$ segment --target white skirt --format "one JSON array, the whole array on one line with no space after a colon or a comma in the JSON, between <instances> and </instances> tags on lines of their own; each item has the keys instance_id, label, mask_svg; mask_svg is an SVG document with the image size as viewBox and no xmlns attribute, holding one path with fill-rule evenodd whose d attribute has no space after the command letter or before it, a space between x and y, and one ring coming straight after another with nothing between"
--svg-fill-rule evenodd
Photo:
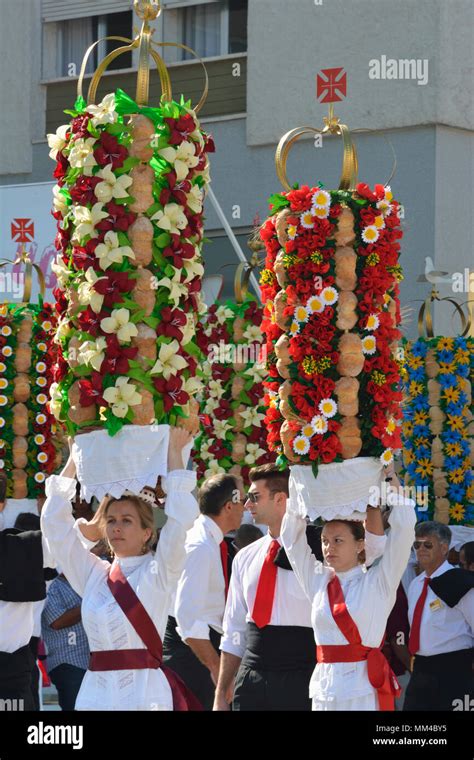
<instances>
[{"instance_id":1,"label":"white skirt","mask_svg":"<svg viewBox=\"0 0 474 760\"><path fill-rule=\"evenodd\" d=\"M336 698L332 700L320 700L315 697L312 700L312 711L342 711L346 712L351 711L378 711L379 709L377 695L375 691L374 694L370 694L355 698L343 700Z\"/></svg>"}]
</instances>

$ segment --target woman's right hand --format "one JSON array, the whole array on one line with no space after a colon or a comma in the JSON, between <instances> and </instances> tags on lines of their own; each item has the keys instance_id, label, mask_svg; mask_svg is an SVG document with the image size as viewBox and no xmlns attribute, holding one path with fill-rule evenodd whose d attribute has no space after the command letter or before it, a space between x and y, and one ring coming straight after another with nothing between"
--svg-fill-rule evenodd
<instances>
[{"instance_id":1,"label":"woman's right hand","mask_svg":"<svg viewBox=\"0 0 474 760\"><path fill-rule=\"evenodd\" d=\"M84 537L88 540L95 543L104 538L103 525L102 526L104 513L109 500L106 496L101 502L91 521L79 524L79 528Z\"/></svg>"},{"instance_id":2,"label":"woman's right hand","mask_svg":"<svg viewBox=\"0 0 474 760\"><path fill-rule=\"evenodd\" d=\"M170 427L168 458L168 471L184 469L187 463L183 463L183 450L185 446L193 441L193 437L189 432L182 428L176 427Z\"/></svg>"}]
</instances>

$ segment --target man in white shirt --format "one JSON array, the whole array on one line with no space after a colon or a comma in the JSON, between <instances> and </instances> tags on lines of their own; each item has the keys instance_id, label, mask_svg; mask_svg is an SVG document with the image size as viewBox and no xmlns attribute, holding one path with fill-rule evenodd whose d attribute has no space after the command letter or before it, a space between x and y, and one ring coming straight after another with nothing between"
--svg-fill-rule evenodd
<instances>
[{"instance_id":1,"label":"man in white shirt","mask_svg":"<svg viewBox=\"0 0 474 760\"><path fill-rule=\"evenodd\" d=\"M460 568L453 568L447 561L451 537L449 526L433 521L420 523L416 528L414 546L419 564L423 572L410 583L408 595L410 628L409 649L412 656L412 676L408 686L403 710L446 711L465 709L465 699L469 705L472 682L471 668L474 639L474 584L470 573Z\"/></svg>"},{"instance_id":2,"label":"man in white shirt","mask_svg":"<svg viewBox=\"0 0 474 760\"><path fill-rule=\"evenodd\" d=\"M226 534L237 529L240 525L244 509L244 494L242 480L232 475L220 474L207 479L200 490L198 500L201 514L187 535L186 544L186 564L178 584L175 607L175 620L170 616L164 643L164 663L178 673L206 710L211 710L219 669L219 649L225 604L230 578L230 562L229 545L224 538Z\"/></svg>"},{"instance_id":3,"label":"man in white shirt","mask_svg":"<svg viewBox=\"0 0 474 760\"><path fill-rule=\"evenodd\" d=\"M251 484L246 504L255 521L269 526L268 534L240 551L234 560L232 576L224 619L224 633L221 644L222 655L214 705L214 711L229 711L233 693L233 709L241 711L310 711L309 682L316 663L316 650L311 622L311 604L295 576L279 538L289 492L289 471L280 471L276 465L264 465L250 470ZM378 510L367 510L370 530L371 555L380 554L385 543L381 516ZM318 559L322 561L319 529L308 525L307 540Z\"/></svg>"},{"instance_id":4,"label":"man in white shirt","mask_svg":"<svg viewBox=\"0 0 474 760\"><path fill-rule=\"evenodd\" d=\"M39 708L31 687L33 670L36 666L34 653L31 643L38 617L46 595L46 588L43 569L54 567L55 563L40 530L23 531L19 528L4 529L4 517L3 512L6 505L6 480L3 476L0 480L0 698L14 710L34 710Z\"/></svg>"}]
</instances>

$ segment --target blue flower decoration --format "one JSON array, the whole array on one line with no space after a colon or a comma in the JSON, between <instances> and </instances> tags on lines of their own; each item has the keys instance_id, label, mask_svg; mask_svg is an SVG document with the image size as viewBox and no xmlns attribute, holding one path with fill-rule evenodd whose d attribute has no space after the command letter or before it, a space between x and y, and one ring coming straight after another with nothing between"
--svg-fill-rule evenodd
<instances>
[{"instance_id":1,"label":"blue flower decoration","mask_svg":"<svg viewBox=\"0 0 474 760\"><path fill-rule=\"evenodd\" d=\"M452 363L454 360L454 355L453 351L452 351L444 349L438 352L438 361L441 362L448 363Z\"/></svg>"},{"instance_id":2,"label":"blue flower decoration","mask_svg":"<svg viewBox=\"0 0 474 760\"><path fill-rule=\"evenodd\" d=\"M452 373L447 373L445 374L438 375L437 379L443 389L449 387L453 387L457 385L457 376Z\"/></svg>"},{"instance_id":3,"label":"blue flower decoration","mask_svg":"<svg viewBox=\"0 0 474 760\"><path fill-rule=\"evenodd\" d=\"M455 443L462 440L462 436L461 432L448 430L441 434L441 438L444 443Z\"/></svg>"},{"instance_id":4,"label":"blue flower decoration","mask_svg":"<svg viewBox=\"0 0 474 760\"><path fill-rule=\"evenodd\" d=\"M427 353L428 349L428 345L422 340L418 340L417 342L413 344L411 351L413 356L420 357L425 357Z\"/></svg>"},{"instance_id":5,"label":"blue flower decoration","mask_svg":"<svg viewBox=\"0 0 474 760\"><path fill-rule=\"evenodd\" d=\"M448 488L448 495L451 501L460 502L464 498L466 490L461 484L450 484Z\"/></svg>"},{"instance_id":6,"label":"blue flower decoration","mask_svg":"<svg viewBox=\"0 0 474 760\"><path fill-rule=\"evenodd\" d=\"M420 396L414 400L413 405L415 411L420 411L425 409L429 409L429 405L428 398L427 396Z\"/></svg>"},{"instance_id":7,"label":"blue flower decoration","mask_svg":"<svg viewBox=\"0 0 474 760\"><path fill-rule=\"evenodd\" d=\"M457 469L462 466L462 458L458 456L452 457L446 456L445 459L444 468L449 472L453 470Z\"/></svg>"}]
</instances>

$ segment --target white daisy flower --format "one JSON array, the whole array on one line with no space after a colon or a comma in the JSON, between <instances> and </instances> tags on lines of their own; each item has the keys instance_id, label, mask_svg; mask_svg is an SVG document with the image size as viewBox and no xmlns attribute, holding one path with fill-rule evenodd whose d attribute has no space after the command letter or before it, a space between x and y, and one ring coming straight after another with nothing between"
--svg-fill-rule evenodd
<instances>
[{"instance_id":1,"label":"white daisy flower","mask_svg":"<svg viewBox=\"0 0 474 760\"><path fill-rule=\"evenodd\" d=\"M376 339L374 335L370 335L362 338L362 350L365 355L373 355L376 351Z\"/></svg>"},{"instance_id":2,"label":"white daisy flower","mask_svg":"<svg viewBox=\"0 0 474 760\"><path fill-rule=\"evenodd\" d=\"M380 457L380 461L385 467L393 462L393 454L392 449L389 448L385 449L385 450Z\"/></svg>"},{"instance_id":3,"label":"white daisy flower","mask_svg":"<svg viewBox=\"0 0 474 760\"><path fill-rule=\"evenodd\" d=\"M300 219L300 225L306 229L313 229L314 225L314 223L313 216L311 211L306 211L301 214Z\"/></svg>"},{"instance_id":4,"label":"white daisy flower","mask_svg":"<svg viewBox=\"0 0 474 760\"><path fill-rule=\"evenodd\" d=\"M321 435L326 433L328 429L328 425L327 420L324 416L320 415L316 415L316 416L312 418L311 423L313 427L316 434Z\"/></svg>"},{"instance_id":5,"label":"white daisy flower","mask_svg":"<svg viewBox=\"0 0 474 760\"><path fill-rule=\"evenodd\" d=\"M380 322L379 318L377 314L370 314L367 319L367 323L365 329L370 331L374 331L379 328Z\"/></svg>"},{"instance_id":6,"label":"white daisy flower","mask_svg":"<svg viewBox=\"0 0 474 760\"><path fill-rule=\"evenodd\" d=\"M299 435L294 438L293 444L293 449L298 455L302 456L308 453L310 446L310 440L303 435Z\"/></svg>"},{"instance_id":7,"label":"white daisy flower","mask_svg":"<svg viewBox=\"0 0 474 760\"><path fill-rule=\"evenodd\" d=\"M311 314L316 313L320 313L324 310L325 306L321 295L315 295L310 297L306 305L307 310Z\"/></svg>"},{"instance_id":8,"label":"white daisy flower","mask_svg":"<svg viewBox=\"0 0 474 760\"><path fill-rule=\"evenodd\" d=\"M338 407L336 402L330 398L323 398L319 404L319 409L322 415L326 418L330 418L334 417L337 412Z\"/></svg>"},{"instance_id":9,"label":"white daisy flower","mask_svg":"<svg viewBox=\"0 0 474 760\"><path fill-rule=\"evenodd\" d=\"M311 312L310 313L304 305L300 305L295 308L294 317L297 322L302 323L307 322Z\"/></svg>"},{"instance_id":10,"label":"white daisy flower","mask_svg":"<svg viewBox=\"0 0 474 760\"><path fill-rule=\"evenodd\" d=\"M319 188L314 194L312 198L312 203L314 208L323 209L330 205L331 201L331 197L329 193L323 189Z\"/></svg>"},{"instance_id":11,"label":"white daisy flower","mask_svg":"<svg viewBox=\"0 0 474 760\"><path fill-rule=\"evenodd\" d=\"M287 233L290 240L292 240L296 238L297 234L297 225L291 224L290 224L287 229Z\"/></svg>"},{"instance_id":12,"label":"white daisy flower","mask_svg":"<svg viewBox=\"0 0 474 760\"><path fill-rule=\"evenodd\" d=\"M379 231L375 225L371 225L364 228L362 232L362 239L365 243L370 244L377 242L379 235Z\"/></svg>"},{"instance_id":13,"label":"white daisy flower","mask_svg":"<svg viewBox=\"0 0 474 760\"><path fill-rule=\"evenodd\" d=\"M330 286L325 288L324 288L320 295L322 300L325 305L332 305L338 301L338 291L334 287Z\"/></svg>"}]
</instances>

